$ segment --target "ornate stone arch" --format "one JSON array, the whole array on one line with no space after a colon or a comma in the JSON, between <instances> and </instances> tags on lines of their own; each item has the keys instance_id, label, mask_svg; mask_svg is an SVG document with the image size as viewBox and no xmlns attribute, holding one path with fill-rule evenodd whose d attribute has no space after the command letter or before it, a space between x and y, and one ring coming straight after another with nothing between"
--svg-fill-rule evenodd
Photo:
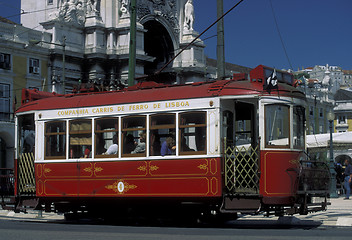
<instances>
[{"instance_id":1,"label":"ornate stone arch","mask_svg":"<svg viewBox=\"0 0 352 240\"><path fill-rule=\"evenodd\" d=\"M143 25L144 29L147 30L144 34L144 50L146 54L155 58L154 63L147 63L145 67L145 73L149 74L158 69L162 65L169 61L175 54L175 52L179 47L179 39L172 26L168 21L168 20L159 15L149 14L140 19L139 23Z\"/></svg>"},{"instance_id":2,"label":"ornate stone arch","mask_svg":"<svg viewBox=\"0 0 352 240\"><path fill-rule=\"evenodd\" d=\"M144 26L145 23L149 21L156 21L163 25L169 34L169 35L172 40L174 49L178 49L179 47L179 31L175 31L174 27L170 24L168 20L161 16L151 15L152 14L148 15L147 15L142 18L141 18L139 22Z\"/></svg>"}]
</instances>

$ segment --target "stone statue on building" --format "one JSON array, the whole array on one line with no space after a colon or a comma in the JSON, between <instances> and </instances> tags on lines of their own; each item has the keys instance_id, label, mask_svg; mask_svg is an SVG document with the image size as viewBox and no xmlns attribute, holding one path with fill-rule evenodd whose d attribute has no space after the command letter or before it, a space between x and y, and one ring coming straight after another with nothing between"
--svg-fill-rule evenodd
<instances>
[{"instance_id":1,"label":"stone statue on building","mask_svg":"<svg viewBox=\"0 0 352 240\"><path fill-rule=\"evenodd\" d=\"M88 0L87 3L87 13L90 15L99 15L100 11L100 1L102 0Z\"/></svg>"},{"instance_id":2,"label":"stone statue on building","mask_svg":"<svg viewBox=\"0 0 352 240\"><path fill-rule=\"evenodd\" d=\"M67 0L58 0L57 5L57 6L60 10L62 6L66 1L67 3Z\"/></svg>"},{"instance_id":3,"label":"stone statue on building","mask_svg":"<svg viewBox=\"0 0 352 240\"><path fill-rule=\"evenodd\" d=\"M77 23L77 11L76 0L70 0L68 1L63 3L59 11L59 18L68 23Z\"/></svg>"},{"instance_id":4,"label":"stone statue on building","mask_svg":"<svg viewBox=\"0 0 352 240\"><path fill-rule=\"evenodd\" d=\"M193 0L187 0L186 5L185 3L184 16L184 30L191 31L193 31L194 15L194 11Z\"/></svg>"},{"instance_id":5,"label":"stone statue on building","mask_svg":"<svg viewBox=\"0 0 352 240\"><path fill-rule=\"evenodd\" d=\"M82 0L59 0L58 3L58 11L52 13L49 17L51 19L57 19L64 22L68 23L75 24L83 25L85 21L85 11L83 5Z\"/></svg>"},{"instance_id":6,"label":"stone statue on building","mask_svg":"<svg viewBox=\"0 0 352 240\"><path fill-rule=\"evenodd\" d=\"M120 10L122 18L123 17L127 17L129 16L129 12L130 0L120 0L121 5Z\"/></svg>"},{"instance_id":7,"label":"stone statue on building","mask_svg":"<svg viewBox=\"0 0 352 240\"><path fill-rule=\"evenodd\" d=\"M83 25L85 21L85 11L83 5L83 4L80 0L77 4L77 22L81 25Z\"/></svg>"}]
</instances>

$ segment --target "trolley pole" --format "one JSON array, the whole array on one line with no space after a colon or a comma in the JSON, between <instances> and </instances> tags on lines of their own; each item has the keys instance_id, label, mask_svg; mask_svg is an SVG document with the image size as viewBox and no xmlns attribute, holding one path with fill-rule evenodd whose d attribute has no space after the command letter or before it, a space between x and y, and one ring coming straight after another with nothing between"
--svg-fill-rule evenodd
<instances>
[{"instance_id":1,"label":"trolley pole","mask_svg":"<svg viewBox=\"0 0 352 240\"><path fill-rule=\"evenodd\" d=\"M65 87L66 83L64 82L66 82L65 77L65 70L66 54L66 36L63 36L62 45L63 50L62 61L62 82L63 90L63 94L65 94Z\"/></svg>"},{"instance_id":2,"label":"trolley pole","mask_svg":"<svg viewBox=\"0 0 352 240\"><path fill-rule=\"evenodd\" d=\"M129 56L129 61L128 80L128 86L133 86L134 84L135 77L136 59L136 0L131 0L130 5L130 37Z\"/></svg>"},{"instance_id":3,"label":"trolley pole","mask_svg":"<svg viewBox=\"0 0 352 240\"><path fill-rule=\"evenodd\" d=\"M225 53L224 49L225 45L224 40L224 19L220 17L224 16L223 15L223 0L217 0L217 19L221 18L217 24L217 78L222 80L225 76Z\"/></svg>"}]
</instances>

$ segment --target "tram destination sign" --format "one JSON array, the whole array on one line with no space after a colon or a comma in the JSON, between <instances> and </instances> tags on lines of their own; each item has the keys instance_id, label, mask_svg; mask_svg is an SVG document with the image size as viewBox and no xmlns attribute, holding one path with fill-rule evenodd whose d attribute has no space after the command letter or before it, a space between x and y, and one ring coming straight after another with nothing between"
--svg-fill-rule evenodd
<instances>
[{"instance_id":1,"label":"tram destination sign","mask_svg":"<svg viewBox=\"0 0 352 240\"><path fill-rule=\"evenodd\" d=\"M124 104L104 106L84 107L74 108L60 109L39 111L36 115L37 120L46 120L62 118L92 117L98 116L121 115L131 114L148 113L161 112L172 111L193 110L209 108L214 108L219 106L219 100L215 98L202 98L200 99L191 99L168 101L151 102L147 102L128 104Z\"/></svg>"}]
</instances>

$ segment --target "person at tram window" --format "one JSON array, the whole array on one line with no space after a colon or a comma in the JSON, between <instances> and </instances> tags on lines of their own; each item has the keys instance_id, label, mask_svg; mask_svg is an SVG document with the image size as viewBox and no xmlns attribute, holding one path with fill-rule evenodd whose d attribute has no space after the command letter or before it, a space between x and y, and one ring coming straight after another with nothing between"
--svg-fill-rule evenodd
<instances>
[{"instance_id":1,"label":"person at tram window","mask_svg":"<svg viewBox=\"0 0 352 240\"><path fill-rule=\"evenodd\" d=\"M345 178L344 181L344 185L346 192L346 198L345 196L344 200L348 200L350 195L351 190L350 187L352 176L352 165L351 165L349 160L346 156L345 162L345 166L346 166L344 174Z\"/></svg>"},{"instance_id":2,"label":"person at tram window","mask_svg":"<svg viewBox=\"0 0 352 240\"><path fill-rule=\"evenodd\" d=\"M142 132L142 133L139 134L140 138L139 136L139 142L136 146L135 149L130 153L134 154L139 153L143 153L145 152L145 148L146 144L145 145L146 138L146 134Z\"/></svg>"},{"instance_id":3,"label":"person at tram window","mask_svg":"<svg viewBox=\"0 0 352 240\"><path fill-rule=\"evenodd\" d=\"M158 131L152 131L151 134L151 155L154 156L158 156L160 155L161 147L160 135L159 135Z\"/></svg>"},{"instance_id":4,"label":"person at tram window","mask_svg":"<svg viewBox=\"0 0 352 240\"><path fill-rule=\"evenodd\" d=\"M91 151L89 147L90 146L86 146L85 150L84 151L84 158L89 158L91 153Z\"/></svg>"},{"instance_id":5,"label":"person at tram window","mask_svg":"<svg viewBox=\"0 0 352 240\"><path fill-rule=\"evenodd\" d=\"M167 137L165 141L162 143L160 152L161 156L170 155L174 155L176 150L176 146L175 141L172 137Z\"/></svg>"},{"instance_id":6,"label":"person at tram window","mask_svg":"<svg viewBox=\"0 0 352 240\"><path fill-rule=\"evenodd\" d=\"M109 146L109 147L105 153L107 155L113 155L117 154L118 150L118 138L116 134L113 137L113 144Z\"/></svg>"},{"instance_id":7,"label":"person at tram window","mask_svg":"<svg viewBox=\"0 0 352 240\"><path fill-rule=\"evenodd\" d=\"M130 153L135 149L135 145L134 138L132 134L128 134L125 139L123 147L124 149L123 153Z\"/></svg>"}]
</instances>

